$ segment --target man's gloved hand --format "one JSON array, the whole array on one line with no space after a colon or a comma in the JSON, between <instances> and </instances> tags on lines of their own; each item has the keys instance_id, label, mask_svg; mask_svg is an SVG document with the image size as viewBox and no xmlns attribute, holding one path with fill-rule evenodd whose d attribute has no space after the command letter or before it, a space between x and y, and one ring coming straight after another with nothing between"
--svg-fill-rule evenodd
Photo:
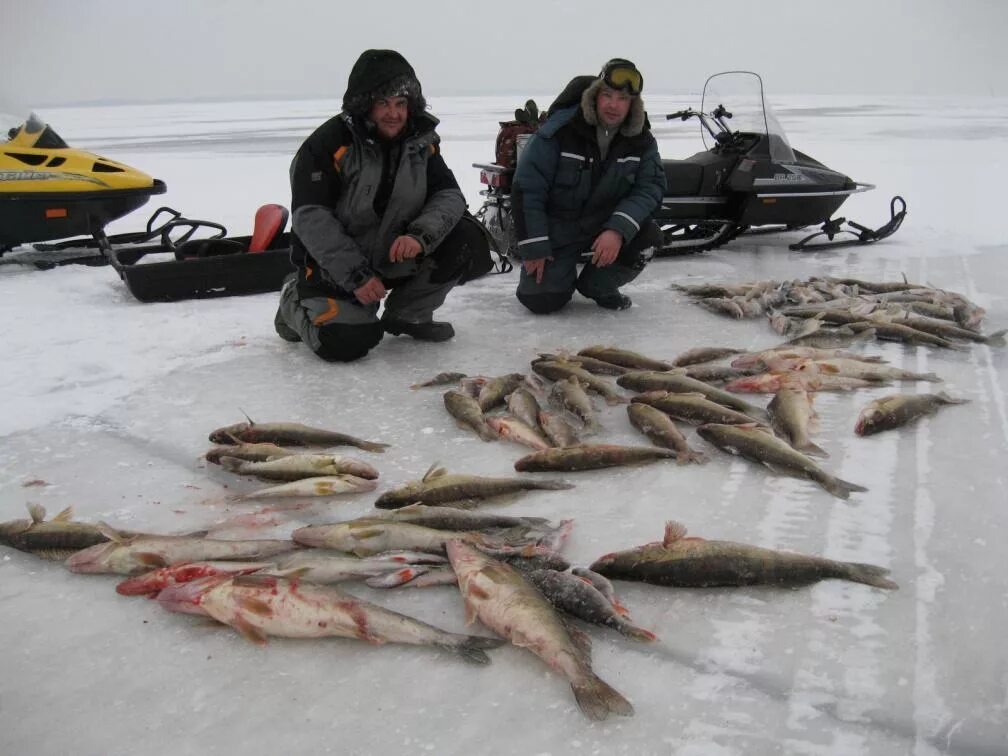
<instances>
[{"instance_id":1,"label":"man's gloved hand","mask_svg":"<svg viewBox=\"0 0 1008 756\"><path fill-rule=\"evenodd\" d=\"M591 248L592 254L591 262L598 267L605 267L613 263L616 259L622 246L623 240L622 235L611 229L607 229L600 233L593 243Z\"/></svg>"},{"instance_id":2,"label":"man's gloved hand","mask_svg":"<svg viewBox=\"0 0 1008 756\"><path fill-rule=\"evenodd\" d=\"M422 246L418 240L411 236L403 235L396 238L391 245L389 253L389 260L394 263L401 262L408 259L413 259L422 252Z\"/></svg>"},{"instance_id":3,"label":"man's gloved hand","mask_svg":"<svg viewBox=\"0 0 1008 756\"><path fill-rule=\"evenodd\" d=\"M548 257L523 261L523 266L526 273L530 276L535 276L536 284L541 284L542 282L546 262L555 259L550 256Z\"/></svg>"},{"instance_id":4,"label":"man's gloved hand","mask_svg":"<svg viewBox=\"0 0 1008 756\"><path fill-rule=\"evenodd\" d=\"M379 302L386 296L387 292L384 286L379 278L375 276L369 279L362 285L353 291L354 295L360 303L366 305Z\"/></svg>"}]
</instances>

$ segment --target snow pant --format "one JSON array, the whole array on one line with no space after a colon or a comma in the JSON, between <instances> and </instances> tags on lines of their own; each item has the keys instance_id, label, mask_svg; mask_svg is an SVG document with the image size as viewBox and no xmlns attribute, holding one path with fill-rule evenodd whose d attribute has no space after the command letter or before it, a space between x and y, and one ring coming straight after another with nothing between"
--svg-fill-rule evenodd
<instances>
[{"instance_id":1,"label":"snow pant","mask_svg":"<svg viewBox=\"0 0 1008 756\"><path fill-rule=\"evenodd\" d=\"M321 290L310 277L306 268L299 268L298 272L290 276L282 288L276 322L277 333L289 340L301 339L317 356L329 361L347 362L361 358L381 341L385 332L378 317L379 303L364 305L351 292L329 287ZM383 318L410 323L430 322L433 318L433 312L443 304L448 293L468 269L475 243L485 243L480 232L468 224L458 224L433 253L422 260L416 275L407 278L383 279L383 283L390 292L384 301ZM311 277L317 278L318 272L313 270Z\"/></svg>"},{"instance_id":2,"label":"snow pant","mask_svg":"<svg viewBox=\"0 0 1008 756\"><path fill-rule=\"evenodd\" d=\"M661 230L654 221L646 221L635 237L622 247L615 261L607 267L599 267L587 261L578 276L577 266L595 238L555 250L553 259L546 262L541 283L536 282L535 276L530 276L522 265L516 296L525 307L535 314L545 314L557 311L568 303L576 290L586 297L596 300L617 294L619 288L635 279L651 259L663 240Z\"/></svg>"}]
</instances>

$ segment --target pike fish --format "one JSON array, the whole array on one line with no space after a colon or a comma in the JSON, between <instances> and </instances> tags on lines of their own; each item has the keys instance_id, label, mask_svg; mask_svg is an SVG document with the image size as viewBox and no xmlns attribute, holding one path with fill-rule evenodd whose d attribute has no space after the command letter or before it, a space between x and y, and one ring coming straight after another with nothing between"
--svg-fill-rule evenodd
<instances>
[{"instance_id":1,"label":"pike fish","mask_svg":"<svg viewBox=\"0 0 1008 756\"><path fill-rule=\"evenodd\" d=\"M641 403L655 407L673 418L698 425L704 423L746 424L758 422L757 418L726 407L710 400L702 393L673 393L665 391L650 391L635 396L630 403Z\"/></svg>"},{"instance_id":2,"label":"pike fish","mask_svg":"<svg viewBox=\"0 0 1008 756\"><path fill-rule=\"evenodd\" d=\"M860 436L864 436L899 427L926 415L933 414L942 406L967 403L970 400L953 398L944 392L933 394L896 394L877 399L868 404L860 413L855 426L855 433Z\"/></svg>"},{"instance_id":3,"label":"pike fish","mask_svg":"<svg viewBox=\"0 0 1008 756\"><path fill-rule=\"evenodd\" d=\"M360 460L336 455L314 454L292 454L259 462L251 462L228 456L221 456L220 463L223 468L241 475L250 475L265 480L276 480L293 481L309 478L347 474L370 480L378 478L379 473L374 467Z\"/></svg>"},{"instance_id":4,"label":"pike fish","mask_svg":"<svg viewBox=\"0 0 1008 756\"><path fill-rule=\"evenodd\" d=\"M30 518L0 523L0 544L52 561L63 561L77 552L108 541L108 526L77 522L73 521L73 507L68 507L49 520L45 521L46 511L42 505L34 503L26 505ZM138 535L125 531L116 531L125 536Z\"/></svg>"},{"instance_id":5,"label":"pike fish","mask_svg":"<svg viewBox=\"0 0 1008 756\"><path fill-rule=\"evenodd\" d=\"M447 546L447 553L458 578L459 588L464 600L467 625L479 619L482 623L517 646L530 650L569 681L579 707L590 720L602 721L612 714L631 716L634 708L623 696L597 676L591 668L590 643L584 634L570 629L558 616L552 605L517 570L484 554L461 541L450 541Z\"/></svg>"},{"instance_id":6,"label":"pike fish","mask_svg":"<svg viewBox=\"0 0 1008 756\"><path fill-rule=\"evenodd\" d=\"M532 490L565 490L573 488L573 484L560 480L534 480L522 477L510 478L498 478L459 474L449 474L446 469L435 464L425 474L421 480L411 482L382 494L375 502L375 507L383 509L394 509L416 503L432 505L475 501Z\"/></svg>"},{"instance_id":7,"label":"pike fish","mask_svg":"<svg viewBox=\"0 0 1008 756\"><path fill-rule=\"evenodd\" d=\"M667 391L673 393L700 393L711 401L755 418L766 418L766 411L749 403L728 391L720 389L688 376L674 373L648 372L626 374L616 381L622 387L641 392L654 391Z\"/></svg>"},{"instance_id":8,"label":"pike fish","mask_svg":"<svg viewBox=\"0 0 1008 756\"><path fill-rule=\"evenodd\" d=\"M808 433L815 423L817 416L813 407L813 395L800 388L790 387L781 387L768 406L772 429L796 450L813 456L828 457L828 453L811 441Z\"/></svg>"},{"instance_id":9,"label":"pike fish","mask_svg":"<svg viewBox=\"0 0 1008 756\"><path fill-rule=\"evenodd\" d=\"M820 557L779 551L728 541L709 540L686 535L686 527L676 522L668 522L663 541L605 555L591 565L591 569L611 578L680 587L738 586L766 584L788 586L806 585L826 579L841 579L887 589L897 589L897 584L885 577L890 571L873 565L832 560Z\"/></svg>"},{"instance_id":10,"label":"pike fish","mask_svg":"<svg viewBox=\"0 0 1008 756\"><path fill-rule=\"evenodd\" d=\"M703 464L709 460L705 455L690 448L686 439L669 416L660 410L652 406L638 402L628 405L628 414L631 424L651 439L654 444L674 450L678 464L693 463Z\"/></svg>"},{"instance_id":11,"label":"pike fish","mask_svg":"<svg viewBox=\"0 0 1008 756\"><path fill-rule=\"evenodd\" d=\"M247 639L264 646L269 636L295 638L341 637L360 639L376 645L391 643L436 647L456 654L468 663L489 664L485 650L502 645L499 639L450 633L411 617L360 599L331 586L316 585L272 576L247 575L238 577L214 576L167 588L159 594L158 601L168 609L190 611L190 606L222 623L233 627Z\"/></svg>"},{"instance_id":12,"label":"pike fish","mask_svg":"<svg viewBox=\"0 0 1008 756\"><path fill-rule=\"evenodd\" d=\"M230 444L239 442L256 443L264 442L282 445L287 444L294 446L319 446L323 447L347 445L374 452L384 452L388 444L367 441L342 433L312 427L298 423L256 423L251 421L220 428L212 432L209 437L210 442L221 444Z\"/></svg>"},{"instance_id":13,"label":"pike fish","mask_svg":"<svg viewBox=\"0 0 1008 756\"><path fill-rule=\"evenodd\" d=\"M597 345L582 349L578 352L578 356L585 356L602 360L606 362L638 370L668 370L675 366L666 361L654 359L633 351L605 346Z\"/></svg>"},{"instance_id":14,"label":"pike fish","mask_svg":"<svg viewBox=\"0 0 1008 756\"><path fill-rule=\"evenodd\" d=\"M815 482L832 495L844 499L849 498L850 493L866 491L864 487L840 479L827 473L808 457L792 448L788 443L775 437L769 429L753 425L706 424L699 427L697 433L710 443L725 451L764 465L774 471Z\"/></svg>"},{"instance_id":15,"label":"pike fish","mask_svg":"<svg viewBox=\"0 0 1008 756\"><path fill-rule=\"evenodd\" d=\"M331 475L305 478L291 482L259 490L239 497L244 500L255 500L269 498L315 497L360 493L376 490L377 484L376 480L371 480L347 474Z\"/></svg>"},{"instance_id":16,"label":"pike fish","mask_svg":"<svg viewBox=\"0 0 1008 756\"><path fill-rule=\"evenodd\" d=\"M484 441L497 440L497 433L487 425L479 402L471 396L456 390L449 390L443 394L444 404L447 410L456 420L460 426L473 430Z\"/></svg>"},{"instance_id":17,"label":"pike fish","mask_svg":"<svg viewBox=\"0 0 1008 756\"><path fill-rule=\"evenodd\" d=\"M533 571L527 575L528 579L557 609L586 622L609 627L634 640L650 642L657 640L657 636L652 632L634 624L616 611L608 599L588 580L571 573L545 569Z\"/></svg>"},{"instance_id":18,"label":"pike fish","mask_svg":"<svg viewBox=\"0 0 1008 756\"><path fill-rule=\"evenodd\" d=\"M521 458L514 463L515 470L521 472L574 471L638 464L676 457L676 452L666 448L607 445L581 445L572 447L552 449L532 453Z\"/></svg>"},{"instance_id":19,"label":"pike fish","mask_svg":"<svg viewBox=\"0 0 1008 756\"><path fill-rule=\"evenodd\" d=\"M154 568L182 563L224 560L261 560L300 548L290 540L223 540L189 536L159 536L147 535L125 536L111 530L106 530L109 541L77 552L66 560L65 565L70 571L78 573L107 573L127 575L139 574Z\"/></svg>"}]
</instances>

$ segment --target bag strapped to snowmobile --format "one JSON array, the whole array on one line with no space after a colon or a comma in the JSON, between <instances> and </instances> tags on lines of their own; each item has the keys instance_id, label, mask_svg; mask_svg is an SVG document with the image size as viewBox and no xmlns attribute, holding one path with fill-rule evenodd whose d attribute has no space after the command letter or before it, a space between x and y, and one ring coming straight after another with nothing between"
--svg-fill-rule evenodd
<instances>
[{"instance_id":1,"label":"bag strapped to snowmobile","mask_svg":"<svg viewBox=\"0 0 1008 756\"><path fill-rule=\"evenodd\" d=\"M821 230L808 236L796 243L789 245L789 250L800 251L868 244L888 237L898 230L906 216L907 210L905 200L899 195L893 197L890 203L891 219L876 230L841 217L829 220L822 225ZM855 239L844 239L834 242L834 237L840 233L853 235ZM812 244L808 242L821 236L826 236L829 241ZM855 230L842 228L844 222ZM900 209L896 209L898 202Z\"/></svg>"}]
</instances>

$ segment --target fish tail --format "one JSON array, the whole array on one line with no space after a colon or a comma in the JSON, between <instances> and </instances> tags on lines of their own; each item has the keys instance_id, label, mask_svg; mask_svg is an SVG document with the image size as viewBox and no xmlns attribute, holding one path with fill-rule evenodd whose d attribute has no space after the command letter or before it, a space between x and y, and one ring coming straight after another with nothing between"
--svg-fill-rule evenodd
<instances>
[{"instance_id":1,"label":"fish tail","mask_svg":"<svg viewBox=\"0 0 1008 756\"><path fill-rule=\"evenodd\" d=\"M495 441L499 439L499 434L488 425L484 424L478 428L478 434L483 441Z\"/></svg>"},{"instance_id":2,"label":"fish tail","mask_svg":"<svg viewBox=\"0 0 1008 756\"><path fill-rule=\"evenodd\" d=\"M640 641L647 642L653 642L659 640L656 634L644 628L639 627L628 622L620 623L620 625L618 629L620 633L629 638Z\"/></svg>"},{"instance_id":3,"label":"fish tail","mask_svg":"<svg viewBox=\"0 0 1008 756\"><path fill-rule=\"evenodd\" d=\"M1008 333L1008 329L1004 329L988 335L983 342L990 346L997 346L1001 347L1006 346L1005 334Z\"/></svg>"},{"instance_id":4,"label":"fish tail","mask_svg":"<svg viewBox=\"0 0 1008 756\"><path fill-rule=\"evenodd\" d=\"M868 490L867 488L829 475L825 475L819 482L827 491L838 498L848 499L851 492L864 492Z\"/></svg>"},{"instance_id":5,"label":"fish tail","mask_svg":"<svg viewBox=\"0 0 1008 756\"><path fill-rule=\"evenodd\" d=\"M942 379L936 374L932 372L927 373L914 374L914 379L917 380L931 382L942 382Z\"/></svg>"},{"instance_id":6,"label":"fish tail","mask_svg":"<svg viewBox=\"0 0 1008 756\"><path fill-rule=\"evenodd\" d=\"M536 488L543 490L566 490L573 489L575 485L566 481L560 480L545 480L543 481L536 481Z\"/></svg>"},{"instance_id":7,"label":"fish tail","mask_svg":"<svg viewBox=\"0 0 1008 756\"><path fill-rule=\"evenodd\" d=\"M376 588L391 588L403 585L428 572L428 568L409 565L397 570L368 578L364 581L369 587Z\"/></svg>"},{"instance_id":8,"label":"fish tail","mask_svg":"<svg viewBox=\"0 0 1008 756\"><path fill-rule=\"evenodd\" d=\"M617 714L623 716L632 716L634 712L632 704L621 694L594 674L590 672L584 679L577 682L572 682L571 686L578 705L582 712L590 719L596 721L601 721L605 719L611 714Z\"/></svg>"},{"instance_id":9,"label":"fish tail","mask_svg":"<svg viewBox=\"0 0 1008 756\"><path fill-rule=\"evenodd\" d=\"M843 564L845 568L844 577L849 580L880 588L897 590L899 585L885 576L890 573L888 569L869 564L848 562Z\"/></svg>"},{"instance_id":10,"label":"fish tail","mask_svg":"<svg viewBox=\"0 0 1008 756\"><path fill-rule=\"evenodd\" d=\"M822 457L829 457L829 453L811 441L809 441L795 448L808 455Z\"/></svg>"},{"instance_id":11,"label":"fish tail","mask_svg":"<svg viewBox=\"0 0 1008 756\"><path fill-rule=\"evenodd\" d=\"M485 650L499 647L505 643L505 639L468 635L453 636L455 642L448 642L437 645L456 654L463 660L469 663L483 665L489 664L491 661Z\"/></svg>"},{"instance_id":12,"label":"fish tail","mask_svg":"<svg viewBox=\"0 0 1008 756\"><path fill-rule=\"evenodd\" d=\"M377 453L382 453L391 445L383 443L363 441L359 441L353 445L361 449Z\"/></svg>"},{"instance_id":13,"label":"fish tail","mask_svg":"<svg viewBox=\"0 0 1008 756\"><path fill-rule=\"evenodd\" d=\"M970 400L953 397L942 390L935 395L944 403L952 405L969 403Z\"/></svg>"}]
</instances>

